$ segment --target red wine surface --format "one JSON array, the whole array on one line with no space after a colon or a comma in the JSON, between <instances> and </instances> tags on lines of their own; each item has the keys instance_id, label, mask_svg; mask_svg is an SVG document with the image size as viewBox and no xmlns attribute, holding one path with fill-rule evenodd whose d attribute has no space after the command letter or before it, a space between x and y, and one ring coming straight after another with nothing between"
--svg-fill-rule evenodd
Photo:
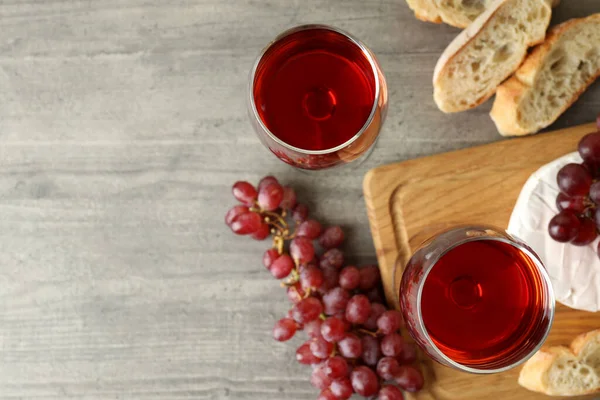
<instances>
[{"instance_id":1,"label":"red wine surface","mask_svg":"<svg viewBox=\"0 0 600 400\"><path fill-rule=\"evenodd\" d=\"M446 253L434 266L427 277L423 289L421 305L425 327L437 347L450 358L463 365L474 365L493 362L510 356L520 349L526 341L539 339L550 321L545 320L545 307L541 296L543 281L536 266L526 254L510 244L494 240L478 240L459 245Z\"/></svg>"},{"instance_id":2,"label":"red wine surface","mask_svg":"<svg viewBox=\"0 0 600 400\"><path fill-rule=\"evenodd\" d=\"M360 48L342 34L324 29L312 29L294 33L278 42L267 51L259 64L255 78L253 95L259 116L268 129L283 142L303 150L322 150L334 148L346 142L356 135L366 123L372 111L375 99L375 77L370 63Z\"/></svg>"}]
</instances>

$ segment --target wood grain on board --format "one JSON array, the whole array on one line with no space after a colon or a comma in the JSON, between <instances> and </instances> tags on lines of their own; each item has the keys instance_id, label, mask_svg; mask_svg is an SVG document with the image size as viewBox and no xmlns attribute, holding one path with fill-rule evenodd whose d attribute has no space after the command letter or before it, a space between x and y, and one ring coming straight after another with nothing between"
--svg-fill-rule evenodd
<instances>
[{"instance_id":1,"label":"wood grain on board","mask_svg":"<svg viewBox=\"0 0 600 400\"><path fill-rule=\"evenodd\" d=\"M394 265L404 266L417 246L435 233L458 224L473 223L484 223L506 228L514 205L522 186L530 175L544 164L575 149L580 138L595 129L594 123L545 134L510 140L454 152L388 165L371 170L365 177L364 189L371 228L388 299L397 305L397 290L401 273L394 274ZM424 366L428 376L426 389L409 397L418 400L479 400L490 395L513 400L532 400L548 398L520 388L517 383L519 368L500 374L480 376L459 372L424 359ZM568 344L577 334L598 328L600 324L600 314L573 310L558 304L555 320L547 345Z\"/></svg>"}]
</instances>

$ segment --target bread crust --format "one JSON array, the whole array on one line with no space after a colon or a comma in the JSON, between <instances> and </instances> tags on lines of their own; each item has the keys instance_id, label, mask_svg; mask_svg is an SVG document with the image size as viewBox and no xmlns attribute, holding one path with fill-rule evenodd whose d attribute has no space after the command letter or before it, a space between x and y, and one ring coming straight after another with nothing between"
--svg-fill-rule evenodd
<instances>
[{"instance_id":1,"label":"bread crust","mask_svg":"<svg viewBox=\"0 0 600 400\"><path fill-rule=\"evenodd\" d=\"M438 23L438 24L443 22L437 6L434 0L407 0L408 5L414 13L416 18L422 21L429 22Z\"/></svg>"},{"instance_id":2,"label":"bread crust","mask_svg":"<svg viewBox=\"0 0 600 400\"><path fill-rule=\"evenodd\" d=\"M552 51L553 47L563 34L575 26L597 20L600 24L600 14L594 14L584 18L569 20L550 29L544 42L533 49L531 53L512 77L498 87L494 103L490 115L501 135L506 136L520 136L535 133L555 122L587 89L600 75L600 68L593 74L583 86L579 88L573 96L563 107L559 108L558 112L549 122L545 121L542 126L533 131L520 125L520 113L519 109L521 101L529 91L533 89L537 76L542 69L547 55Z\"/></svg>"},{"instance_id":3,"label":"bread crust","mask_svg":"<svg viewBox=\"0 0 600 400\"><path fill-rule=\"evenodd\" d=\"M474 103L470 104L464 108L458 109L448 107L438 96L439 81L442 74L447 72L447 68L461 52L466 50L470 44L492 21L501 8L512 0L495 0L487 10L483 13L468 27L464 30L452 41L439 58L434 70L433 81L435 102L440 110L446 113L457 112L463 111L477 107L486 101L496 93L496 88L492 88ZM548 1L539 0L548 6L548 25L550 21L551 9ZM530 46L534 46L544 41L543 37L528 44ZM528 57L526 51L520 63L516 64L515 69Z\"/></svg>"},{"instance_id":4,"label":"bread crust","mask_svg":"<svg viewBox=\"0 0 600 400\"><path fill-rule=\"evenodd\" d=\"M436 24L445 23L452 26L463 29L468 27L473 21L465 15L463 18L452 17L451 13L444 12L443 6L434 0L411 0L407 0L409 6L414 13L416 18L422 21L436 23ZM560 2L560 0L547 0L552 2L552 7L556 7ZM485 9L489 9L490 1L487 1L485 5ZM424 1L427 5L423 5Z\"/></svg>"},{"instance_id":5,"label":"bread crust","mask_svg":"<svg viewBox=\"0 0 600 400\"><path fill-rule=\"evenodd\" d=\"M600 341L600 329L578 335L572 342L570 348L565 346L556 346L543 348L525 363L521 371L518 379L518 383L525 388L529 390L549 395L566 395L563 393L555 393L549 387L547 380L547 373L551 367L559 358L566 357L574 357L578 359L585 346L592 342L596 342ZM569 395L586 395L600 392L600 387L592 390L573 393Z\"/></svg>"}]
</instances>

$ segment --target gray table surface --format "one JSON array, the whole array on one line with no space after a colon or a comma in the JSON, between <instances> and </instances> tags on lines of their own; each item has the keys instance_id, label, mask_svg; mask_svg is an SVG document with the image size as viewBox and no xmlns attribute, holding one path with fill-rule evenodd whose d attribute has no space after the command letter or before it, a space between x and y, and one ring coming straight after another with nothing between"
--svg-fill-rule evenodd
<instances>
[{"instance_id":1,"label":"gray table surface","mask_svg":"<svg viewBox=\"0 0 600 400\"><path fill-rule=\"evenodd\" d=\"M261 266L261 255L267 244L233 236L223 225L223 215L233 203L229 185L240 178L256 182L262 175L273 174L299 189L300 196L324 222L342 224L348 231L348 257L358 264L375 261L361 188L363 173L378 165L500 140L488 115L490 103L464 114L446 116L436 110L431 95L431 76L437 57L456 34L456 28L417 22L403 1L343 0L0 0L0 399L315 399L317 394L308 382L309 370L296 364L293 351L300 339L282 345L270 339L272 324L289 308L284 292ZM390 113L374 154L356 170L334 170L317 175L301 173L278 161L261 146L247 121L245 99L248 70L261 47L284 28L311 22L329 23L346 29L365 41L378 56L389 81ZM555 124L556 128L592 121L600 107L600 87L596 85ZM555 17L556 22L600 11L599 0L564 0Z\"/></svg>"}]
</instances>

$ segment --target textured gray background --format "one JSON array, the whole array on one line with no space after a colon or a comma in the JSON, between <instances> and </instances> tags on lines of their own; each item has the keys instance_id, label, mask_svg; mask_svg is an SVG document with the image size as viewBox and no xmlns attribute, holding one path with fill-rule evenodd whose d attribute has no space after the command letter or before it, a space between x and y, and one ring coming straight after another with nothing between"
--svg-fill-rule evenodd
<instances>
[{"instance_id":1,"label":"textured gray background","mask_svg":"<svg viewBox=\"0 0 600 400\"><path fill-rule=\"evenodd\" d=\"M445 116L436 110L431 97L431 75L437 58L458 30L416 21L402 0L168 0L0 0L0 399L315 399L317 394L308 382L309 370L296 364L293 354L298 341L279 345L269 337L273 322L287 311L286 296L261 265L261 255L267 244L233 236L223 225L223 215L233 202L228 188L237 178L255 181L269 172L300 189L300 197L312 206L316 215L347 227L349 256L358 263L375 260L361 190L362 177L368 169L386 163L500 140L487 114L490 104L464 114ZM258 142L247 121L244 96L248 71L260 48L283 29L306 22L332 23L361 37L379 57L389 82L391 111L373 156L358 169L307 175L294 170L275 159ZM590 122L600 110L600 87L596 84L554 127ZM555 21L600 12L599 0L564 0Z\"/></svg>"}]
</instances>

